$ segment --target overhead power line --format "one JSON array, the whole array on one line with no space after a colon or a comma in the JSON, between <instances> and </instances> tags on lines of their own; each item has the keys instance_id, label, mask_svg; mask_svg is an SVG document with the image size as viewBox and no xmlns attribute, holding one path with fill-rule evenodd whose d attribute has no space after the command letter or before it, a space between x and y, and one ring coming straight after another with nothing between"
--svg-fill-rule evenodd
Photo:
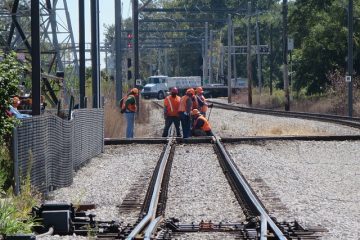
<instances>
[{"instance_id":1,"label":"overhead power line","mask_svg":"<svg viewBox=\"0 0 360 240\"><path fill-rule=\"evenodd\" d=\"M145 12L167 12L165 13L171 12L175 13L176 12L195 13L218 13L237 14L241 13L245 14L246 13L246 9L236 8L220 8L216 9L202 8L145 8L140 11Z\"/></svg>"}]
</instances>

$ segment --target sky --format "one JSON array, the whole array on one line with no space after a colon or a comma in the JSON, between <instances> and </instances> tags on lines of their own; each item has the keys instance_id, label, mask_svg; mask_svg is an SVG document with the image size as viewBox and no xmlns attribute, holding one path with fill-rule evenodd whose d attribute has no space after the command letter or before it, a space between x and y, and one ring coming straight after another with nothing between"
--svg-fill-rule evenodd
<instances>
[{"instance_id":1,"label":"sky","mask_svg":"<svg viewBox=\"0 0 360 240\"><path fill-rule=\"evenodd\" d=\"M117 0L99 0L99 11L100 11L99 15L100 37L100 42L104 42L104 30L105 32L104 24L108 25L115 24L115 19L114 2ZM66 2L68 6L75 42L78 43L78 0L67 0ZM86 42L89 43L91 42L91 34L90 11L90 1L85 1L85 26L86 30L85 34ZM131 0L121 0L122 4L122 18L125 19L131 16L132 11ZM101 53L100 58L101 63L100 69L105 68L104 57L105 59L105 53ZM58 1L58 7L63 7L63 1ZM66 18L64 16L60 16L61 20L65 22Z\"/></svg>"}]
</instances>

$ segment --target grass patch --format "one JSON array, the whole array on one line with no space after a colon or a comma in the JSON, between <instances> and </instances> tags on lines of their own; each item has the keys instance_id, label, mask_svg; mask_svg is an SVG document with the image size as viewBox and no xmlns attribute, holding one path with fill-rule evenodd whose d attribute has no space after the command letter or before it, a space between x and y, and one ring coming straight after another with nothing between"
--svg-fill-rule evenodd
<instances>
[{"instance_id":1,"label":"grass patch","mask_svg":"<svg viewBox=\"0 0 360 240\"><path fill-rule=\"evenodd\" d=\"M125 115L120 113L120 109L117 102L115 100L115 92L114 87L108 87L106 91L105 99L104 114L104 132L105 138L124 138L127 125ZM143 126L149 123L151 113L152 109L151 103L145 101L140 98L140 104L139 111L135 117L135 124L134 135L137 137L145 136L148 130L143 130L142 126Z\"/></svg>"},{"instance_id":2,"label":"grass patch","mask_svg":"<svg viewBox=\"0 0 360 240\"><path fill-rule=\"evenodd\" d=\"M40 203L41 197L39 193L32 188L30 178L30 172L31 166L26 175L26 178L21 181L21 193L17 196L13 195L13 190L11 187L5 191L4 187L4 183L6 182L8 176L5 171L9 171L9 169L5 169L1 168L0 173L0 191L2 194L0 200L0 238L7 235L20 234L24 234L31 233L32 229L35 225L35 220L30 214L32 208ZM1 154L1 159L12 163L9 151L2 149ZM32 156L30 152L29 162L33 161L32 160ZM2 148L6 148L4 145Z\"/></svg>"},{"instance_id":3,"label":"grass patch","mask_svg":"<svg viewBox=\"0 0 360 240\"><path fill-rule=\"evenodd\" d=\"M305 95L303 91L298 93L290 93L290 110L293 111L303 112L320 113L339 115L347 115L348 113L347 98L339 94L330 93L314 95L310 96ZM284 110L285 103L284 94L283 90L279 89L274 90L271 96L268 88L263 89L260 96L258 89L254 88L252 94L252 98L253 102L252 107L267 108L267 109ZM248 105L248 92L244 90L233 95L233 101L239 104ZM360 94L359 90L354 90L353 109L353 116L360 116Z\"/></svg>"}]
</instances>

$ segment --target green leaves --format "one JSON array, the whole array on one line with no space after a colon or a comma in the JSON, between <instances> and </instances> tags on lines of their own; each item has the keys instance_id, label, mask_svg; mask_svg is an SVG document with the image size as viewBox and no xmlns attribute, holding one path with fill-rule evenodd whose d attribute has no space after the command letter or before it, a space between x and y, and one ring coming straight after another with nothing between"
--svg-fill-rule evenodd
<instances>
[{"instance_id":1,"label":"green leaves","mask_svg":"<svg viewBox=\"0 0 360 240\"><path fill-rule=\"evenodd\" d=\"M9 134L10 134L13 127L16 122L15 119L7 117L6 111L11 103L10 101L11 97L17 93L17 87L19 83L19 80L23 71L23 67L20 62L17 61L16 54L14 51L5 55L2 61L0 61L0 144L4 143L4 137Z\"/></svg>"}]
</instances>

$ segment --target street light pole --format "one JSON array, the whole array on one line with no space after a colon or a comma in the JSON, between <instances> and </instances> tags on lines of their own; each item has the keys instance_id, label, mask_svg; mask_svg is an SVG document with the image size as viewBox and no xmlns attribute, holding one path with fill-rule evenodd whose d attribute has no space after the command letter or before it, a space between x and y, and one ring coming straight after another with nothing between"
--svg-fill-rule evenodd
<instances>
[{"instance_id":1,"label":"street light pole","mask_svg":"<svg viewBox=\"0 0 360 240\"><path fill-rule=\"evenodd\" d=\"M352 117L353 108L353 104L352 100L353 96L353 86L352 82L353 68L353 0L349 0L348 3L348 49L347 70L347 75L349 76L348 87L348 111L349 117Z\"/></svg>"}]
</instances>

